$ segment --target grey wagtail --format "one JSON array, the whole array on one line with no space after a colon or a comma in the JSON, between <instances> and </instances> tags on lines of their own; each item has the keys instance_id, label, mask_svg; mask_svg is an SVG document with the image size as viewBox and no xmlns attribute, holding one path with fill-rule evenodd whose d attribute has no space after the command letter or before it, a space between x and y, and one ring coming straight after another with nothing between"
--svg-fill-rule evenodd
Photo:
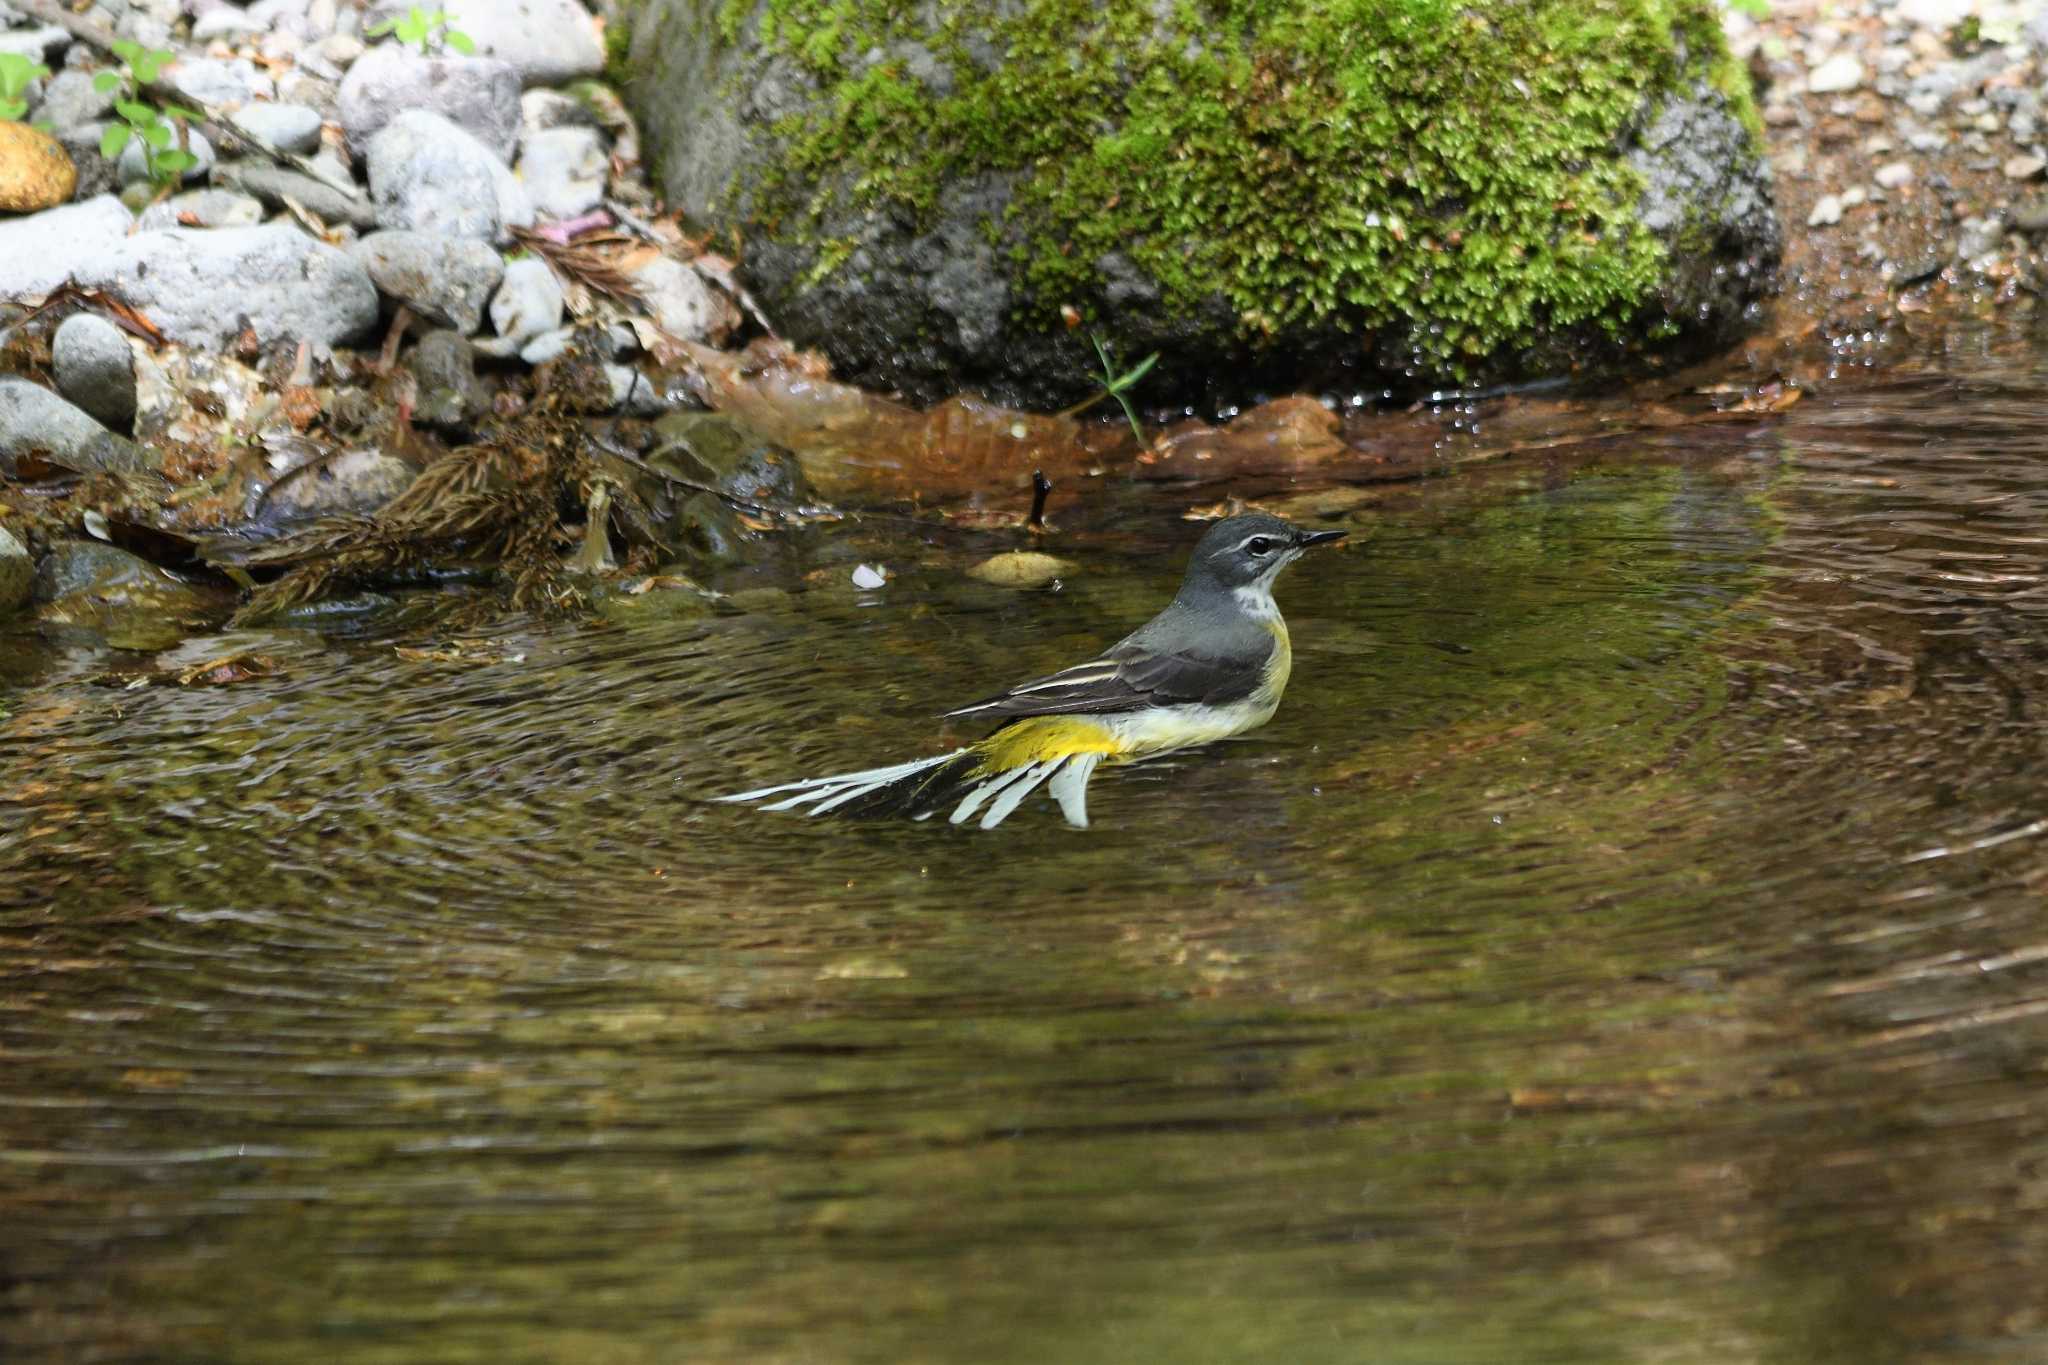
<instances>
[{"instance_id":1,"label":"grey wagtail","mask_svg":"<svg viewBox=\"0 0 2048 1365\"><path fill-rule=\"evenodd\" d=\"M1072 826L1086 827L1086 785L1098 764L1121 764L1230 737L1264 724L1275 712L1291 672L1291 643L1271 590L1280 572L1310 546L1341 539L1345 531L1306 532L1268 514L1246 514L1219 521L1197 543L1176 598L1154 618L1091 661L1014 687L996 697L944 713L947 718L1005 717L1005 724L981 741L951 753L914 762L773 786L719 798L740 803L781 795L769 810L808 807L807 814L902 815L924 820L951 805L951 823L962 824L980 813L979 829L994 828L1043 782Z\"/></svg>"}]
</instances>

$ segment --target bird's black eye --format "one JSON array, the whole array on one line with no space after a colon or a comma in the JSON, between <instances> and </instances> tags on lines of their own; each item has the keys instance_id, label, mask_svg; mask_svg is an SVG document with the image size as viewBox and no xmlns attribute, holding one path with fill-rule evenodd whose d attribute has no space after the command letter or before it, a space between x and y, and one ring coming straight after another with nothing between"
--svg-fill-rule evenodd
<instances>
[{"instance_id":1,"label":"bird's black eye","mask_svg":"<svg viewBox=\"0 0 2048 1365\"><path fill-rule=\"evenodd\" d=\"M1273 547L1271 541L1262 537L1254 537L1246 542L1245 548L1249 554L1255 557L1262 557L1270 552Z\"/></svg>"}]
</instances>

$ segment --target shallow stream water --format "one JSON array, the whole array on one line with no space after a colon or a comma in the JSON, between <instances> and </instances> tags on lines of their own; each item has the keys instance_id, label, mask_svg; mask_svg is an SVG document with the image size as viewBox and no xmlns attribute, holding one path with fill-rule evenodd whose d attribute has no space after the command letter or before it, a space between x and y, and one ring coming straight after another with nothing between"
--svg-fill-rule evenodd
<instances>
[{"instance_id":1,"label":"shallow stream water","mask_svg":"<svg viewBox=\"0 0 2048 1365\"><path fill-rule=\"evenodd\" d=\"M1281 587L1297 664L1277 720L1246 740L1095 780L1086 832L1035 800L996 832L803 820L705 801L733 788L910 757L941 743L934 712L1093 652L1165 602L1195 532L1173 487L1095 490L1053 548L1080 565L1058 591L1015 593L962 577L1003 535L828 527L790 551L821 583L686 620L453 627L358 624L250 637L282 670L225 688L125 685L147 656L0 636L0 1338L9 1360L295 1362L1897 1362L2048 1360L2048 341L1965 329L1877 379L1832 386L1780 416L1686 428L1385 489L1344 515L1352 546L1299 565ZM844 586L854 557L888 562L886 589Z\"/></svg>"}]
</instances>

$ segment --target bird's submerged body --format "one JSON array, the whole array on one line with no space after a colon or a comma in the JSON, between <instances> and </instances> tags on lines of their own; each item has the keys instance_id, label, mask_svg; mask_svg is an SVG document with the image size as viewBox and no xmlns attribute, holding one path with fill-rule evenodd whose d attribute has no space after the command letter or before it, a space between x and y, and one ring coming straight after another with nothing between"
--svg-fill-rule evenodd
<instances>
[{"instance_id":1,"label":"bird's submerged body","mask_svg":"<svg viewBox=\"0 0 2048 1365\"><path fill-rule=\"evenodd\" d=\"M1204 538L1173 604L1093 661L1013 687L996 697L946 713L949 718L1001 718L1006 722L984 739L951 753L913 762L774 786L721 798L738 803L776 798L766 809L803 809L807 814L900 815L922 820L947 811L952 823L995 827L1043 784L1071 825L1086 827L1086 787L1097 766L1123 764L1228 738L1262 725L1275 713L1292 671L1291 640L1270 592L1272 578L1304 548L1341 533L1302 533L1275 518L1253 514L1218 523Z\"/></svg>"}]
</instances>

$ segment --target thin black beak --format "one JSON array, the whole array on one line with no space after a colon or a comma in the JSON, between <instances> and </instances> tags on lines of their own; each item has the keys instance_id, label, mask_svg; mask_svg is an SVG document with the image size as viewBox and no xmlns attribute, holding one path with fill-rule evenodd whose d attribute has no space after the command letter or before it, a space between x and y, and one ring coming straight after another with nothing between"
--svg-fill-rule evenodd
<instances>
[{"instance_id":1,"label":"thin black beak","mask_svg":"<svg viewBox=\"0 0 2048 1365\"><path fill-rule=\"evenodd\" d=\"M1305 548L1320 544L1333 542L1344 538L1349 533L1342 530L1297 533L1295 543L1298 548Z\"/></svg>"}]
</instances>

